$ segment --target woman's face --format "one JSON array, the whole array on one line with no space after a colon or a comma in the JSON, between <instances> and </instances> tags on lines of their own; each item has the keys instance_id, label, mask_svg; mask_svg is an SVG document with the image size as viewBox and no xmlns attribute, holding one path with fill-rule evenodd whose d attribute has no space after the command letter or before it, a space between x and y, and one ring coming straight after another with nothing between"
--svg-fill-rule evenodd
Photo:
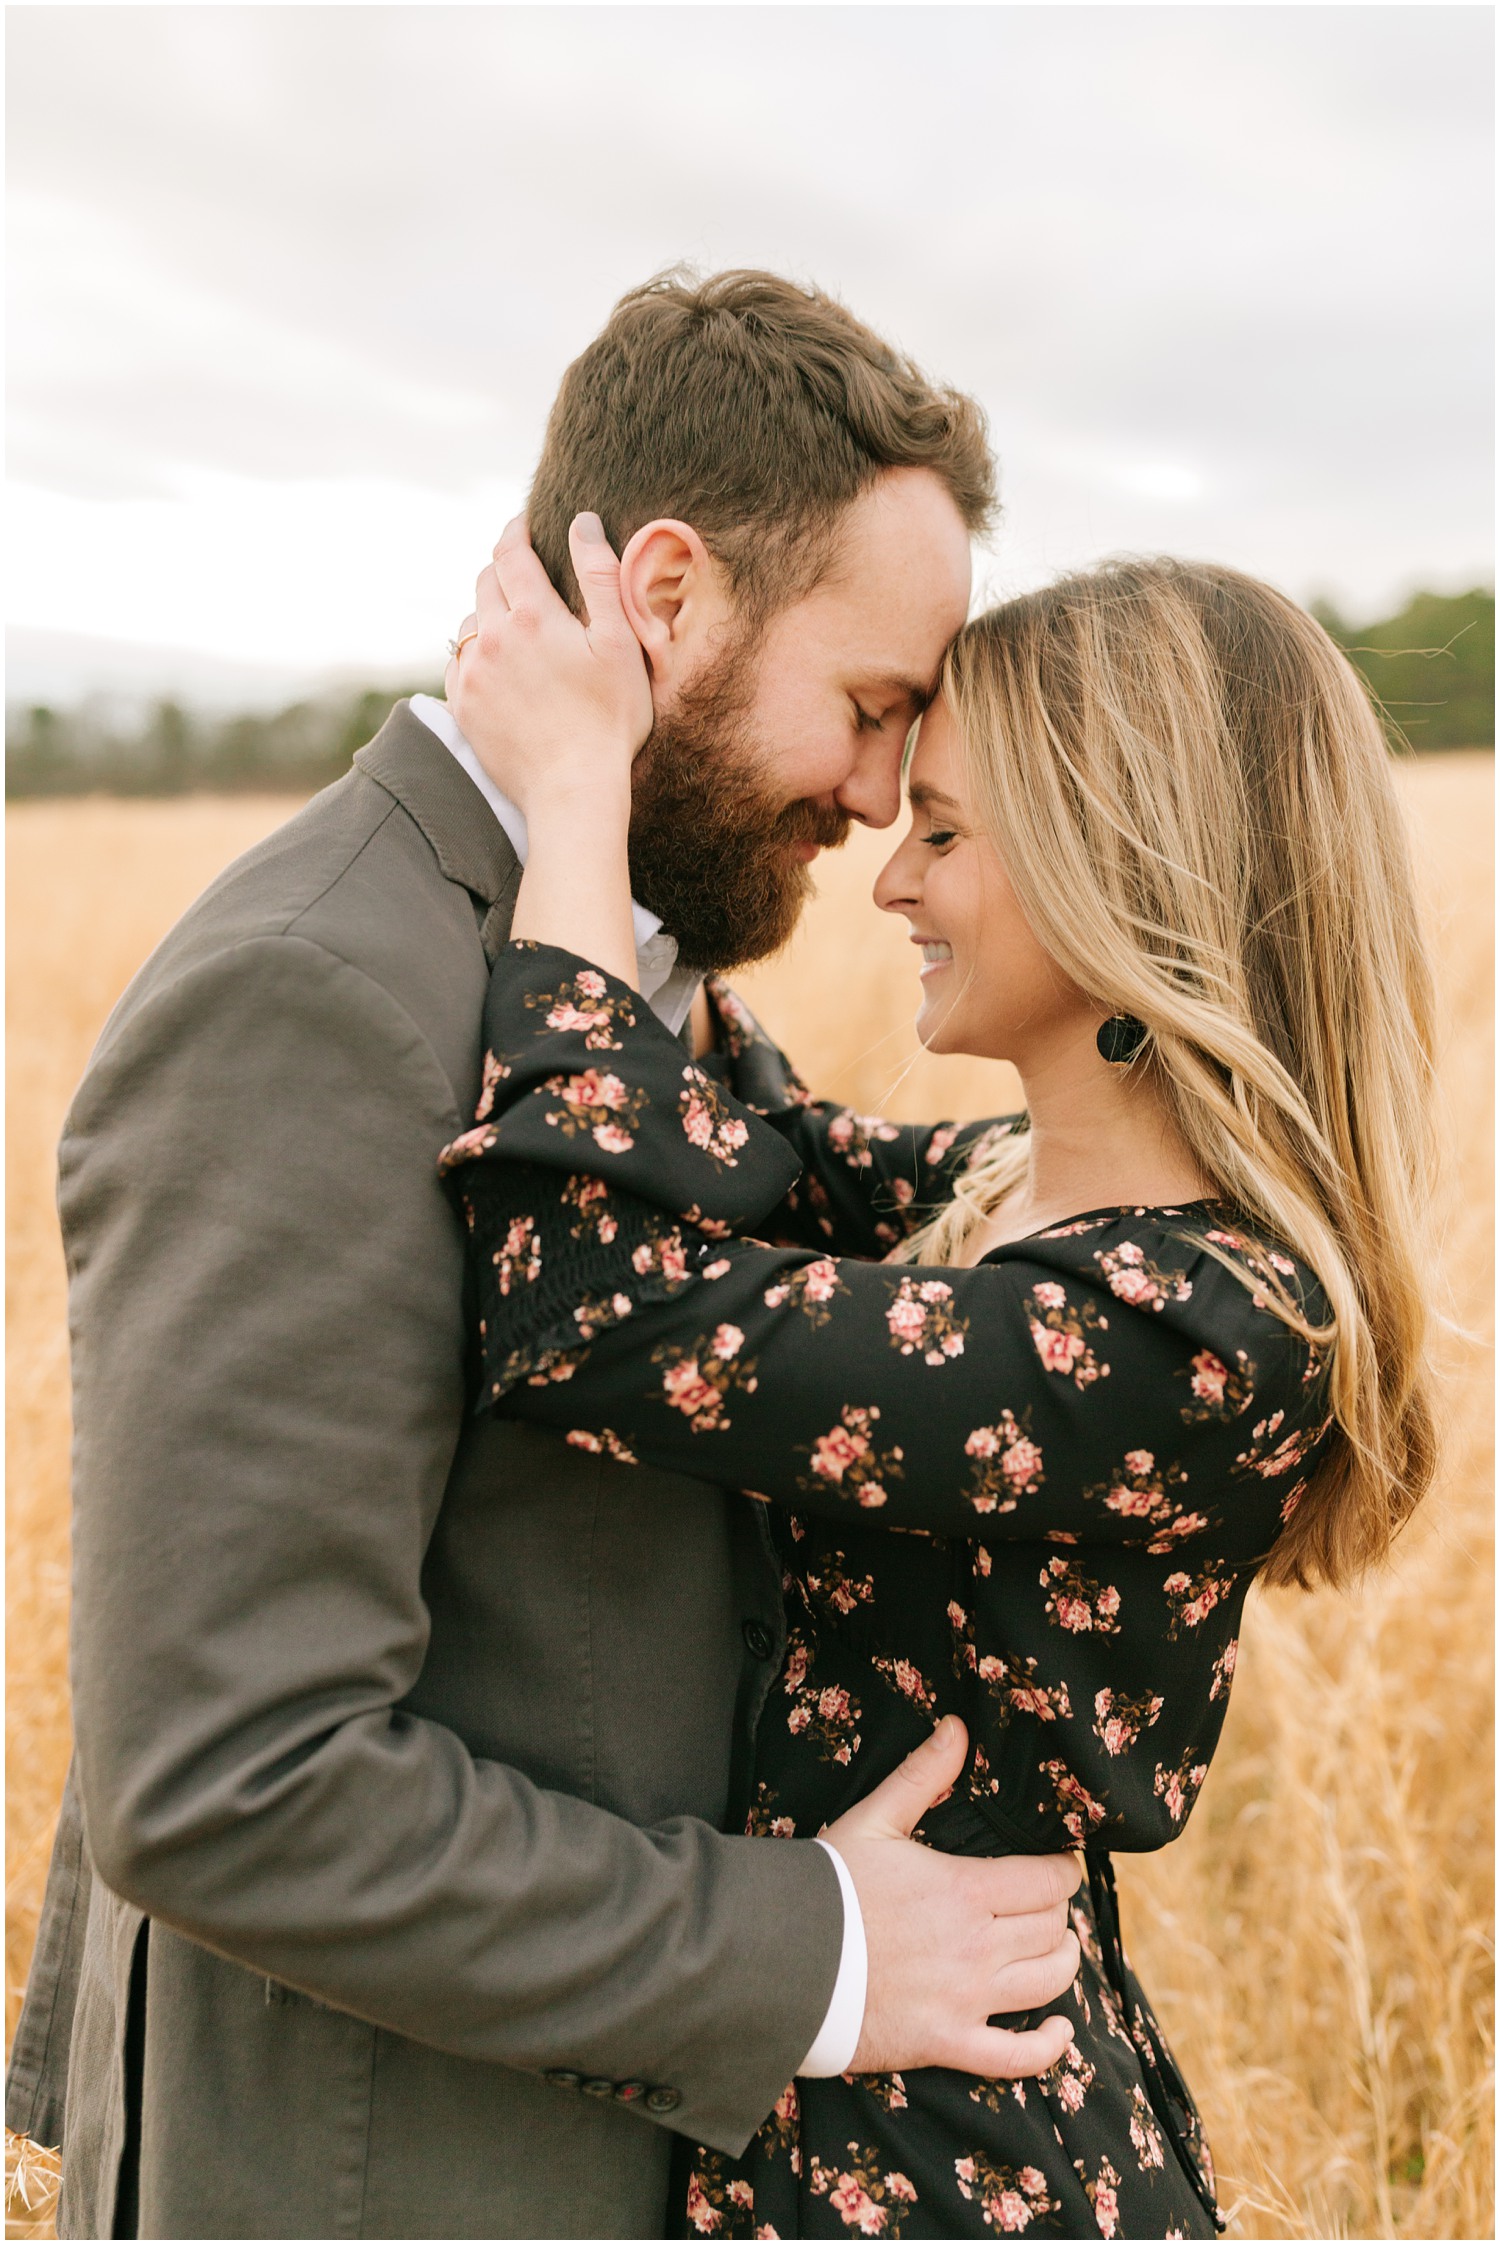
<instances>
[{"instance_id":1,"label":"woman's face","mask_svg":"<svg viewBox=\"0 0 1500 2245\"><path fill-rule=\"evenodd\" d=\"M952 714L941 697L923 717L909 775L912 827L878 877L873 893L877 905L909 919L913 944L921 948L922 1000L915 1027L923 1044L934 1052L960 1052L1008 1060L1028 1074L1086 1038L1092 1043L1100 1012L1051 960L1026 922L999 853L980 828L968 802Z\"/></svg>"}]
</instances>

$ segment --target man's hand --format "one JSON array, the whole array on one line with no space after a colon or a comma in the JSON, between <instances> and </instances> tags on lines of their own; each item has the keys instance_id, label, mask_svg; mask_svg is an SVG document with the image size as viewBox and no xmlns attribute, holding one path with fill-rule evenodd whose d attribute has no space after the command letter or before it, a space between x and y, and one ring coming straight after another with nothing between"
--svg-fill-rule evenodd
<instances>
[{"instance_id":1,"label":"man's hand","mask_svg":"<svg viewBox=\"0 0 1500 2245\"><path fill-rule=\"evenodd\" d=\"M938 2065L984 2076L1010 2078L1042 2073L1060 2058L1073 2037L1070 2021L1057 2015L1022 2033L987 2025L994 2013L1031 2010L1057 2000L1076 1977L1081 1956L1066 1907L1082 1876L1077 1858L1066 1854L988 1859L950 1857L911 1841L910 1831L960 1776L968 1745L964 1724L949 1715L888 1779L823 1833L850 1868L863 1913L869 1965L865 2018L851 2070L859 2074Z\"/></svg>"}]
</instances>

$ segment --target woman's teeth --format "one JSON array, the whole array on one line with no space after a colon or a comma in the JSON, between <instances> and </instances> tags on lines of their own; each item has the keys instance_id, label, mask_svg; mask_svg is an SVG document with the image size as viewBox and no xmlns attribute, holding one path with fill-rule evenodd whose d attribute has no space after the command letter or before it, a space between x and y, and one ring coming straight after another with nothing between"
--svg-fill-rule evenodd
<instances>
[{"instance_id":1,"label":"woman's teeth","mask_svg":"<svg viewBox=\"0 0 1500 2245\"><path fill-rule=\"evenodd\" d=\"M944 942L927 942L922 945L922 955L924 964L942 963L951 959L952 955L951 945Z\"/></svg>"}]
</instances>

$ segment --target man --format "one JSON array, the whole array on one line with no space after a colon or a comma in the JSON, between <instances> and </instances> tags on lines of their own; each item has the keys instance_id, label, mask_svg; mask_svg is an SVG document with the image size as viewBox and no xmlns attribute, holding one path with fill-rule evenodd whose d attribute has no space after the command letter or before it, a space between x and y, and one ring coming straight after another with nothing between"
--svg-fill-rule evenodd
<instances>
[{"instance_id":1,"label":"man","mask_svg":"<svg viewBox=\"0 0 1500 2245\"><path fill-rule=\"evenodd\" d=\"M64 2149L64 2236L657 2236L668 2221L672 2132L739 2151L793 2073L950 2062L1034 2071L1060 2054L1055 2029L1004 2039L985 2015L1047 2003L1070 1980L1077 1952L1061 1923L1071 1864L951 1862L901 1837L957 1772L952 1743L929 1745L831 1847L741 1838L749 1738L785 1643L777 1581L758 1509L671 1474L618 1472L534 1430L473 1416L457 1229L436 1177L436 1151L473 1117L488 966L509 927L525 833L438 704L398 707L347 777L221 877L168 937L115 1009L67 1121L60 1162L75 1371L75 1756L11 2081L10 2124ZM930 385L832 302L765 275L726 275L697 287L667 279L629 295L562 385L531 499L537 546L564 583L567 520L590 505L625 555L659 720L642 772L638 840L644 987L676 1025L702 969L771 947L789 929L814 845L896 814L898 751L968 602L968 538L991 504L990 466L976 409Z\"/></svg>"}]
</instances>

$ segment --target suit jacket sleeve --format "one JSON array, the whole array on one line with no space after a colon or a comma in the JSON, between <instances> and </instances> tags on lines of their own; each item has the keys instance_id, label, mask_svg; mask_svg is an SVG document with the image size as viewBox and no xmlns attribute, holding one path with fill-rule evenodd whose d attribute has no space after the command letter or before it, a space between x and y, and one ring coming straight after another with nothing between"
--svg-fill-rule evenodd
<instances>
[{"instance_id":1,"label":"suit jacket sleeve","mask_svg":"<svg viewBox=\"0 0 1500 2245\"><path fill-rule=\"evenodd\" d=\"M463 1414L462 1235L434 1175L432 1153L457 1122L452 1086L413 1022L381 986L310 941L279 935L240 944L157 991L112 1026L70 1114L60 1166L75 1373L76 1606L74 1673L79 1773L90 1852L104 1881L145 1911L234 1960L399 2032L470 2058L630 2080L678 2092L670 2125L738 2152L814 2039L837 1973L842 1917L834 1869L817 1846L727 1838L688 1818L648 1831L470 1754L458 1735L403 1711L427 1645L419 1578Z\"/></svg>"}]
</instances>

